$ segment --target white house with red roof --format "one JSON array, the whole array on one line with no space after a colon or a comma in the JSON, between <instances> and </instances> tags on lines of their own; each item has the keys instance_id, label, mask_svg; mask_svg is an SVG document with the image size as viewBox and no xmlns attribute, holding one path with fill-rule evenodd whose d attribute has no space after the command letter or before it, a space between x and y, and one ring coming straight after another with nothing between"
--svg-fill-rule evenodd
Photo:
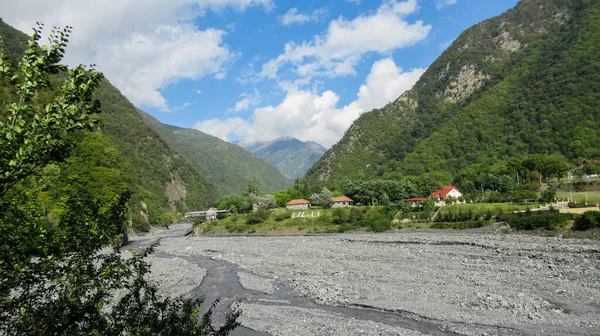
<instances>
[{"instance_id":1,"label":"white house with red roof","mask_svg":"<svg viewBox=\"0 0 600 336\"><path fill-rule=\"evenodd\" d=\"M433 198L436 203L437 206L440 206L444 204L446 199L451 197L452 198L456 200L457 200L462 197L463 197L463 195L459 190L459 189L453 186L446 186L445 188L438 190L433 193L431 197Z\"/></svg>"},{"instance_id":2,"label":"white house with red roof","mask_svg":"<svg viewBox=\"0 0 600 336\"><path fill-rule=\"evenodd\" d=\"M293 200L292 200L286 204L286 208L292 210L305 209L309 209L311 206L311 202L307 200L303 199L295 199Z\"/></svg>"},{"instance_id":3,"label":"white house with red roof","mask_svg":"<svg viewBox=\"0 0 600 336\"><path fill-rule=\"evenodd\" d=\"M338 197L333 197L330 199L331 205L332 208L345 207L349 207L353 206L353 200L350 198L346 196L340 196Z\"/></svg>"}]
</instances>

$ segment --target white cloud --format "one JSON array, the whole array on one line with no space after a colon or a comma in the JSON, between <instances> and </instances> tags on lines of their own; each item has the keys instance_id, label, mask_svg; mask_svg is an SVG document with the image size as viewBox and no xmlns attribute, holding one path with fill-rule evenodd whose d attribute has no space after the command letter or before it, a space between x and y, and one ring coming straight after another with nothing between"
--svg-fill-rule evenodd
<instances>
[{"instance_id":1,"label":"white cloud","mask_svg":"<svg viewBox=\"0 0 600 336\"><path fill-rule=\"evenodd\" d=\"M96 63L98 67L134 104L160 108L166 111L170 109L160 90L181 79L196 79L207 76L224 77L226 73L226 64L237 57L223 42L224 31L216 29L201 29L190 23L193 18L203 15L206 10L220 11L226 8L242 11L251 6L261 6L268 10L274 6L272 0L128 0L94 1L66 0L55 2L42 0L0 1L0 10L5 21L28 33L36 21L44 22L47 27L69 25L75 27L66 54L65 62L70 65Z\"/></svg>"},{"instance_id":2,"label":"white cloud","mask_svg":"<svg viewBox=\"0 0 600 336\"><path fill-rule=\"evenodd\" d=\"M401 2L394 0L385 0L375 13L368 15L362 15L352 20L347 20L341 17L331 22L325 34L316 36L309 42L303 42L299 44L292 42L286 43L283 54L263 64L260 77L277 78L281 67L288 66L299 76L307 77L322 75L331 77L355 74L354 68L364 54L372 52L384 54L400 48L412 45L426 38L432 28L421 21L409 23L405 20L405 16L415 12L418 8L416 0L408 0Z\"/></svg>"},{"instance_id":3,"label":"white cloud","mask_svg":"<svg viewBox=\"0 0 600 336\"><path fill-rule=\"evenodd\" d=\"M225 120L213 119L201 121L196 123L193 128L197 129L203 132L217 137L223 139L227 139L228 135L234 133L238 133L240 129L247 129L248 122L240 118L230 118Z\"/></svg>"},{"instance_id":4,"label":"white cloud","mask_svg":"<svg viewBox=\"0 0 600 336\"><path fill-rule=\"evenodd\" d=\"M192 91L199 95L200 95L204 92L202 90L198 89Z\"/></svg>"},{"instance_id":5,"label":"white cloud","mask_svg":"<svg viewBox=\"0 0 600 336\"><path fill-rule=\"evenodd\" d=\"M436 0L436 7L438 10L446 6L455 4L459 1L457 0Z\"/></svg>"},{"instance_id":6,"label":"white cloud","mask_svg":"<svg viewBox=\"0 0 600 336\"><path fill-rule=\"evenodd\" d=\"M181 111L186 109L188 109L186 108L190 106L194 104L193 103L185 102L185 103L179 106L174 107L173 110L176 111Z\"/></svg>"},{"instance_id":7,"label":"white cloud","mask_svg":"<svg viewBox=\"0 0 600 336\"><path fill-rule=\"evenodd\" d=\"M261 96L258 90L255 88L253 93L244 93L240 96L240 100L236 102L235 107L228 109L228 112L241 112L257 106L262 100Z\"/></svg>"},{"instance_id":8,"label":"white cloud","mask_svg":"<svg viewBox=\"0 0 600 336\"><path fill-rule=\"evenodd\" d=\"M280 16L280 20L283 25L302 24L309 22L316 22L323 19L327 13L326 9L322 8L314 10L311 14L305 14L299 13L297 8L290 8L284 15Z\"/></svg>"},{"instance_id":9,"label":"white cloud","mask_svg":"<svg viewBox=\"0 0 600 336\"><path fill-rule=\"evenodd\" d=\"M193 127L226 140L234 138L241 138L243 143L249 144L261 141L268 141L283 136L292 136L304 141L314 141L328 147L338 141L356 118L361 114L375 108L380 107L395 99L405 91L411 88L425 70L416 68L406 73L389 58L385 58L374 63L364 85L360 87L356 100L345 106L338 107L339 96L331 90L327 90L319 94L313 91L299 90L293 85L284 86L287 90L286 96L278 106L268 106L255 109L252 119L248 121L238 118L231 118L223 120L213 119L199 122Z\"/></svg>"},{"instance_id":10,"label":"white cloud","mask_svg":"<svg viewBox=\"0 0 600 336\"><path fill-rule=\"evenodd\" d=\"M357 101L362 111L367 111L381 107L389 102L398 98L400 94L410 89L418 80L426 70L421 68L413 69L408 72L403 72L402 68L397 66L391 58L387 58L378 61L373 64L371 71L368 76L365 84L360 87Z\"/></svg>"}]
</instances>

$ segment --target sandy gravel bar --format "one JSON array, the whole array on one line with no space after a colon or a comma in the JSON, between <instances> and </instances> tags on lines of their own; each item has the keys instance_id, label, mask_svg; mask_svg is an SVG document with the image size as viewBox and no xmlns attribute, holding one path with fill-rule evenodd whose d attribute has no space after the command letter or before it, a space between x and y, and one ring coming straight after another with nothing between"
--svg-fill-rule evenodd
<instances>
[{"instance_id":1,"label":"sandy gravel bar","mask_svg":"<svg viewBox=\"0 0 600 336\"><path fill-rule=\"evenodd\" d=\"M346 317L339 314L304 308L273 306L254 304L241 304L240 308L245 312L241 317L240 321L245 325L256 330L261 330L267 332L272 335L287 336L310 335L334 335L357 336L383 335L398 336L413 336L424 335L421 333L401 328L395 328L381 323L377 323L370 321L363 321Z\"/></svg>"},{"instance_id":2,"label":"sandy gravel bar","mask_svg":"<svg viewBox=\"0 0 600 336\"><path fill-rule=\"evenodd\" d=\"M369 307L386 311L407 314L443 325L460 334L507 334L548 335L598 335L600 328L600 241L564 239L512 234L480 234L449 231L399 231L380 234L348 234L325 236L268 236L196 237L164 240L157 250L182 257L206 256L236 264L261 280L268 279L286 284L318 304L351 307ZM269 308L252 307L243 317L247 324L258 326L268 332L277 324L288 320L285 315L299 315L284 306L280 312L260 321L251 322L252 318L261 319L259 312ZM317 326L324 317L320 312L301 312L308 319L313 319ZM307 330L296 334L329 334L321 331Z\"/></svg>"}]
</instances>

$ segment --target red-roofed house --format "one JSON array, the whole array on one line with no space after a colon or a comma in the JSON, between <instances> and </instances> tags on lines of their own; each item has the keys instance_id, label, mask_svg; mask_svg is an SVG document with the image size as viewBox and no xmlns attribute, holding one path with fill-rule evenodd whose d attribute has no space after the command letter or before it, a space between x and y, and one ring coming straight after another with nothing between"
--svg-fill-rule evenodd
<instances>
[{"instance_id":1,"label":"red-roofed house","mask_svg":"<svg viewBox=\"0 0 600 336\"><path fill-rule=\"evenodd\" d=\"M286 208L291 210L304 209L309 209L311 206L311 202L307 200L303 199L295 199L293 200L292 200L286 204Z\"/></svg>"},{"instance_id":2,"label":"red-roofed house","mask_svg":"<svg viewBox=\"0 0 600 336\"><path fill-rule=\"evenodd\" d=\"M455 199L457 199L463 196L463 194L456 187L452 186L446 186L445 188L440 190L436 191L432 194L432 198L436 201L436 205L443 204L446 198L451 197Z\"/></svg>"},{"instance_id":3,"label":"red-roofed house","mask_svg":"<svg viewBox=\"0 0 600 336\"><path fill-rule=\"evenodd\" d=\"M330 200L332 209L333 208L344 207L348 207L353 206L353 200L346 196L342 196L338 197L332 197Z\"/></svg>"}]
</instances>

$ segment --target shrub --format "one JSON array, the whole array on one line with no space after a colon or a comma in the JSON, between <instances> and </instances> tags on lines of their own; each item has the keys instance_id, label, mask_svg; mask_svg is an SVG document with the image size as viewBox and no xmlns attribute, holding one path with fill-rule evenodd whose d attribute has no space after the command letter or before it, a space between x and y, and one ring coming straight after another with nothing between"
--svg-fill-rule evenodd
<instances>
[{"instance_id":1,"label":"shrub","mask_svg":"<svg viewBox=\"0 0 600 336\"><path fill-rule=\"evenodd\" d=\"M351 208L350 209L349 216L349 220L352 222L357 222L361 221L364 217L364 213L363 208L359 207L353 207Z\"/></svg>"},{"instance_id":2,"label":"shrub","mask_svg":"<svg viewBox=\"0 0 600 336\"><path fill-rule=\"evenodd\" d=\"M591 211L590 212L586 212L577 218L573 226L573 230L581 231L596 228L600 228L600 211Z\"/></svg>"},{"instance_id":3,"label":"shrub","mask_svg":"<svg viewBox=\"0 0 600 336\"><path fill-rule=\"evenodd\" d=\"M350 216L348 209L344 208L334 208L331 214L332 216L332 223L340 225L349 222Z\"/></svg>"},{"instance_id":4,"label":"shrub","mask_svg":"<svg viewBox=\"0 0 600 336\"><path fill-rule=\"evenodd\" d=\"M255 213L252 213L247 216L246 221L247 224L251 225L263 223L265 220L260 216Z\"/></svg>"},{"instance_id":5,"label":"shrub","mask_svg":"<svg viewBox=\"0 0 600 336\"><path fill-rule=\"evenodd\" d=\"M292 214L292 212L287 210L281 210L279 211L278 211L273 214L274 218L275 221L280 222L285 220L291 218Z\"/></svg>"},{"instance_id":6,"label":"shrub","mask_svg":"<svg viewBox=\"0 0 600 336\"><path fill-rule=\"evenodd\" d=\"M254 224L258 224L262 223L270 217L271 212L263 208L259 209L255 212L248 215L246 219L246 223L251 225Z\"/></svg>"},{"instance_id":7,"label":"shrub","mask_svg":"<svg viewBox=\"0 0 600 336\"><path fill-rule=\"evenodd\" d=\"M370 223L368 229L369 231L376 232L384 232L392 229L392 226L390 221L386 218L378 218Z\"/></svg>"},{"instance_id":8,"label":"shrub","mask_svg":"<svg viewBox=\"0 0 600 336\"><path fill-rule=\"evenodd\" d=\"M332 220L331 216L325 213L326 214L322 214L318 217L317 222L320 225L328 226L332 224Z\"/></svg>"},{"instance_id":9,"label":"shrub","mask_svg":"<svg viewBox=\"0 0 600 336\"><path fill-rule=\"evenodd\" d=\"M560 214L540 214L536 215L532 215L510 219L508 221L509 226L513 229L518 230L533 230L538 229L553 230L566 227L570 218L570 215Z\"/></svg>"},{"instance_id":10,"label":"shrub","mask_svg":"<svg viewBox=\"0 0 600 336\"><path fill-rule=\"evenodd\" d=\"M350 223L345 223L347 224L344 224L338 228L338 232L341 233L342 233L356 229L356 226Z\"/></svg>"}]
</instances>

